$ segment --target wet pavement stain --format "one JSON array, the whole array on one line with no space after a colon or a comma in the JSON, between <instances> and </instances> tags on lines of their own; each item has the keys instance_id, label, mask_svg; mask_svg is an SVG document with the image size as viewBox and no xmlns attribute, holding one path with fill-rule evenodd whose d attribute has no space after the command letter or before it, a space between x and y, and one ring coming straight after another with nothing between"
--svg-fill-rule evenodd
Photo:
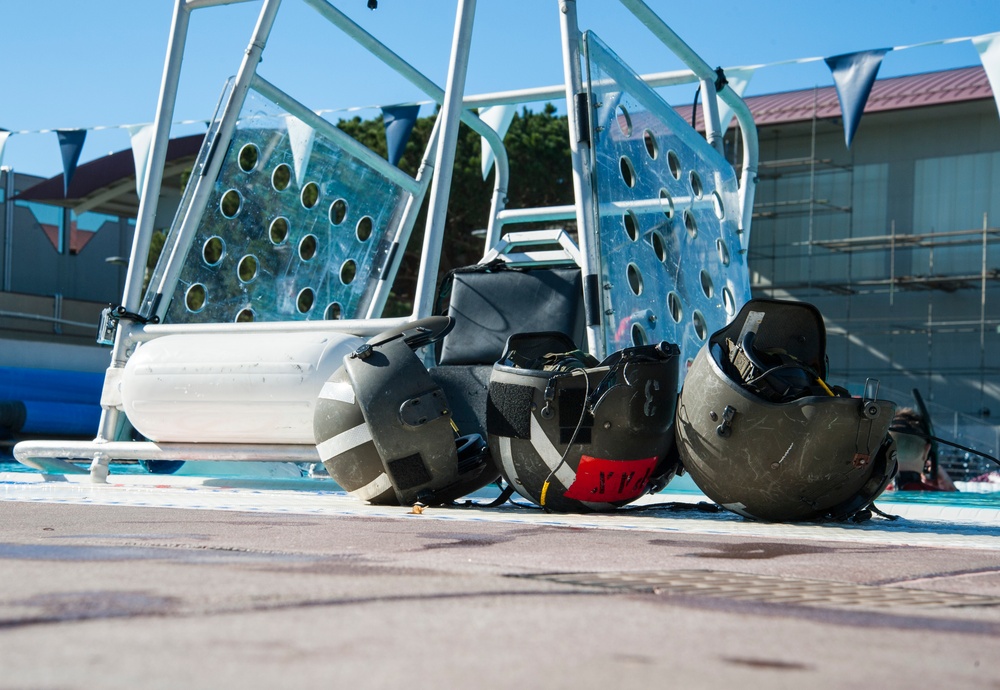
<instances>
[{"instance_id":1,"label":"wet pavement stain","mask_svg":"<svg viewBox=\"0 0 1000 690\"><path fill-rule=\"evenodd\" d=\"M116 546L0 543L0 559L86 562L140 560L155 560L191 564L252 563L282 561L315 561L316 557L304 555L220 548L211 548L183 544L157 547L144 545L120 545Z\"/></svg>"},{"instance_id":2,"label":"wet pavement stain","mask_svg":"<svg viewBox=\"0 0 1000 690\"><path fill-rule=\"evenodd\" d=\"M451 534L426 534L418 536L430 539L443 539L451 541L436 541L422 545L422 549L426 550L455 548L478 547L490 546L501 543L512 541L515 537L466 533L453 533Z\"/></svg>"},{"instance_id":3,"label":"wet pavement stain","mask_svg":"<svg viewBox=\"0 0 1000 690\"><path fill-rule=\"evenodd\" d=\"M751 542L725 543L702 541L686 541L663 539L651 539L648 543L655 546L666 546L684 548L697 548L706 550L682 554L685 557L743 560L768 559L790 556L845 551L842 547L837 549L810 544L800 544L777 542ZM864 547L864 551L870 550Z\"/></svg>"},{"instance_id":4,"label":"wet pavement stain","mask_svg":"<svg viewBox=\"0 0 1000 690\"><path fill-rule=\"evenodd\" d=\"M722 657L722 661L729 664L745 667L766 670L779 670L783 671L804 670L814 670L813 666L795 662L786 662L777 660L733 657Z\"/></svg>"},{"instance_id":5,"label":"wet pavement stain","mask_svg":"<svg viewBox=\"0 0 1000 690\"><path fill-rule=\"evenodd\" d=\"M42 623L54 623L83 620L169 614L178 607L179 600L173 597L157 595L139 591L90 590L73 592L56 592L36 595L23 599L6 602L6 606L31 610L31 614L0 622L0 628Z\"/></svg>"}]
</instances>

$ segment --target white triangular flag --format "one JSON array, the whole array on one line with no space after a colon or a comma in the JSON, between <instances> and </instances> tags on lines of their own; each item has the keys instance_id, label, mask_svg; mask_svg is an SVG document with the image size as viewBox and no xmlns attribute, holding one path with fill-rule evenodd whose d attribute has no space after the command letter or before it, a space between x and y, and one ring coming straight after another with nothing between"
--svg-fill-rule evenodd
<instances>
[{"instance_id":1,"label":"white triangular flag","mask_svg":"<svg viewBox=\"0 0 1000 690\"><path fill-rule=\"evenodd\" d=\"M9 137L11 133L10 131L0 131L0 165L2 165L4 149L6 142Z\"/></svg>"},{"instance_id":2,"label":"white triangular flag","mask_svg":"<svg viewBox=\"0 0 1000 690\"><path fill-rule=\"evenodd\" d=\"M309 125L292 115L288 115L286 119L289 141L292 152L296 181L299 188L303 185L315 139L315 130Z\"/></svg>"},{"instance_id":3,"label":"white triangular flag","mask_svg":"<svg viewBox=\"0 0 1000 690\"><path fill-rule=\"evenodd\" d=\"M998 109L1000 113L1000 32L978 36L972 39L979 55L995 98Z\"/></svg>"},{"instance_id":4,"label":"white triangular flag","mask_svg":"<svg viewBox=\"0 0 1000 690\"><path fill-rule=\"evenodd\" d=\"M137 194L141 200L145 176L148 165L154 127L151 123L143 125L132 125L127 128L130 137L136 175L136 188Z\"/></svg>"},{"instance_id":5,"label":"white triangular flag","mask_svg":"<svg viewBox=\"0 0 1000 690\"><path fill-rule=\"evenodd\" d=\"M743 69L733 69L726 72L725 75L727 83L725 88L731 90L741 97L745 91L748 84L754 73L754 68L747 68ZM724 134L728 129L734 116L732 109L723 101L721 97L718 97L719 116L721 127L721 133Z\"/></svg>"},{"instance_id":6,"label":"white triangular flag","mask_svg":"<svg viewBox=\"0 0 1000 690\"><path fill-rule=\"evenodd\" d=\"M495 106L483 107L478 110L478 114L481 120L493 129L503 139L509 127L516 112L516 105L506 104ZM483 179L486 179L494 162L494 154L486 139L481 136L481 162Z\"/></svg>"}]
</instances>

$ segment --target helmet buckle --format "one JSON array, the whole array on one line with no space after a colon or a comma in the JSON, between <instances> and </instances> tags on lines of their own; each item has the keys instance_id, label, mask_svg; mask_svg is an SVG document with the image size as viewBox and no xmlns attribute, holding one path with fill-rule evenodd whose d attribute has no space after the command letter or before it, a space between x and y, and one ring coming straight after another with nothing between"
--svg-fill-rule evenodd
<instances>
[{"instance_id":1,"label":"helmet buckle","mask_svg":"<svg viewBox=\"0 0 1000 690\"><path fill-rule=\"evenodd\" d=\"M731 426L737 410L728 404L723 411L722 422L716 429L716 433L721 437L726 438L732 434Z\"/></svg>"}]
</instances>

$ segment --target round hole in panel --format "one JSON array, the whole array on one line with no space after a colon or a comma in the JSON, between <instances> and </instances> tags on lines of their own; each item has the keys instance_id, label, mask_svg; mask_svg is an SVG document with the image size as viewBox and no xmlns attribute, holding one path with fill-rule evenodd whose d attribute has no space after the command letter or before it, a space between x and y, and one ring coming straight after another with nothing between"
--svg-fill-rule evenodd
<instances>
[{"instance_id":1,"label":"round hole in panel","mask_svg":"<svg viewBox=\"0 0 1000 690\"><path fill-rule=\"evenodd\" d=\"M256 257L252 255L245 255L240 261L237 269L239 280L244 283L250 283L257 277L259 265Z\"/></svg>"},{"instance_id":2,"label":"round hole in panel","mask_svg":"<svg viewBox=\"0 0 1000 690\"><path fill-rule=\"evenodd\" d=\"M708 271L703 268L700 272L700 281L703 294L708 298L712 298L714 294L714 286L712 278Z\"/></svg>"},{"instance_id":3,"label":"round hole in panel","mask_svg":"<svg viewBox=\"0 0 1000 690\"><path fill-rule=\"evenodd\" d=\"M356 236L359 241L364 242L368 240L372 234L373 224L372 217L365 215L358 221L356 229Z\"/></svg>"},{"instance_id":4,"label":"round hole in panel","mask_svg":"<svg viewBox=\"0 0 1000 690\"><path fill-rule=\"evenodd\" d=\"M625 230L627 235L630 240L635 241L638 239L639 235L638 219L633 211L629 210L622 217Z\"/></svg>"},{"instance_id":5,"label":"round hole in panel","mask_svg":"<svg viewBox=\"0 0 1000 690\"><path fill-rule=\"evenodd\" d=\"M249 173L255 169L259 160L259 149L255 144L249 143L241 147L238 157L238 164L241 170Z\"/></svg>"},{"instance_id":6,"label":"round hole in panel","mask_svg":"<svg viewBox=\"0 0 1000 690\"><path fill-rule=\"evenodd\" d=\"M730 266L730 255L726 241L720 238L716 240L716 246L720 261L723 266Z\"/></svg>"},{"instance_id":7,"label":"round hole in panel","mask_svg":"<svg viewBox=\"0 0 1000 690\"><path fill-rule=\"evenodd\" d=\"M681 174L681 166L680 159L674 150L668 150L667 156L668 166L671 175L673 176L675 180L680 180Z\"/></svg>"},{"instance_id":8,"label":"round hole in panel","mask_svg":"<svg viewBox=\"0 0 1000 690\"><path fill-rule=\"evenodd\" d=\"M665 262L667 257L666 244L662 236L659 232L654 230L654 231L650 233L650 240L653 250L659 261Z\"/></svg>"},{"instance_id":9,"label":"round hole in panel","mask_svg":"<svg viewBox=\"0 0 1000 690\"><path fill-rule=\"evenodd\" d=\"M317 236L309 234L301 239L298 246L298 251L300 258L304 261L309 261L314 257L317 251L318 243Z\"/></svg>"},{"instance_id":10,"label":"round hole in panel","mask_svg":"<svg viewBox=\"0 0 1000 690\"><path fill-rule=\"evenodd\" d=\"M211 236L204 244L202 250L202 254L206 265L210 267L218 266L222 261L225 254L226 246L225 242L220 236Z\"/></svg>"},{"instance_id":11,"label":"round hole in panel","mask_svg":"<svg viewBox=\"0 0 1000 690\"><path fill-rule=\"evenodd\" d=\"M630 115L628 111L624 105L619 105L617 109L616 116L617 123L620 131L625 138L630 137L632 132L632 123Z\"/></svg>"},{"instance_id":12,"label":"round hole in panel","mask_svg":"<svg viewBox=\"0 0 1000 690\"><path fill-rule=\"evenodd\" d=\"M661 208L666 218L671 219L673 218L675 210L673 199L669 193L665 188L661 188L659 194Z\"/></svg>"},{"instance_id":13,"label":"round hole in panel","mask_svg":"<svg viewBox=\"0 0 1000 690\"><path fill-rule=\"evenodd\" d=\"M656 160L658 156L658 147L655 136L651 130L647 129L643 133L643 140L646 151L651 160Z\"/></svg>"},{"instance_id":14,"label":"round hole in panel","mask_svg":"<svg viewBox=\"0 0 1000 690\"><path fill-rule=\"evenodd\" d=\"M207 295L205 285L198 283L194 283L185 291L185 306L190 313L200 313L204 308L207 301Z\"/></svg>"},{"instance_id":15,"label":"round hole in panel","mask_svg":"<svg viewBox=\"0 0 1000 690\"><path fill-rule=\"evenodd\" d=\"M634 323L631 328L631 337L634 346L642 346L647 344L648 340L645 330L640 323Z\"/></svg>"},{"instance_id":16,"label":"round hole in panel","mask_svg":"<svg viewBox=\"0 0 1000 690\"><path fill-rule=\"evenodd\" d=\"M324 320L338 320L342 318L342 308L340 304L336 302L332 302L327 307L324 313Z\"/></svg>"},{"instance_id":17,"label":"round hole in panel","mask_svg":"<svg viewBox=\"0 0 1000 690\"><path fill-rule=\"evenodd\" d=\"M306 287L301 290L297 296L296 305L298 312L304 314L310 311L314 305L315 293L312 288Z\"/></svg>"},{"instance_id":18,"label":"round hole in panel","mask_svg":"<svg viewBox=\"0 0 1000 690\"><path fill-rule=\"evenodd\" d=\"M280 216L273 220L269 227L269 240L275 245L281 245L288 239L289 224L287 219Z\"/></svg>"},{"instance_id":19,"label":"round hole in panel","mask_svg":"<svg viewBox=\"0 0 1000 690\"><path fill-rule=\"evenodd\" d=\"M696 171L692 170L689 175L689 180L692 191L696 199L700 199L703 197L704 191L703 185L700 176Z\"/></svg>"},{"instance_id":20,"label":"round hole in panel","mask_svg":"<svg viewBox=\"0 0 1000 690\"><path fill-rule=\"evenodd\" d=\"M636 296L642 295L643 285L643 280L641 272L636 264L632 263L629 263L626 270L629 287Z\"/></svg>"},{"instance_id":21,"label":"round hole in panel","mask_svg":"<svg viewBox=\"0 0 1000 690\"><path fill-rule=\"evenodd\" d=\"M234 189L228 189L222 196L220 203L220 210L223 216L228 219L233 219L239 214L242 204L242 197L238 191Z\"/></svg>"},{"instance_id":22,"label":"round hole in panel","mask_svg":"<svg viewBox=\"0 0 1000 690\"><path fill-rule=\"evenodd\" d=\"M701 340L705 340L708 336L707 325L704 317L699 310L695 310L692 315L692 319L697 337Z\"/></svg>"},{"instance_id":23,"label":"round hole in panel","mask_svg":"<svg viewBox=\"0 0 1000 690\"><path fill-rule=\"evenodd\" d=\"M248 307L240 310L237 314L235 320L236 323L242 323L251 322L255 321L255 313L253 309Z\"/></svg>"},{"instance_id":24,"label":"round hole in panel","mask_svg":"<svg viewBox=\"0 0 1000 690\"><path fill-rule=\"evenodd\" d=\"M634 187L636 183L636 175L634 167L631 161L628 157L623 155L620 159L620 170L622 178L626 186L630 188Z\"/></svg>"},{"instance_id":25,"label":"round hole in panel","mask_svg":"<svg viewBox=\"0 0 1000 690\"><path fill-rule=\"evenodd\" d=\"M283 163L276 167L272 173L271 180L272 187L278 191L283 191L288 188L291 180L291 167Z\"/></svg>"},{"instance_id":26,"label":"round hole in panel","mask_svg":"<svg viewBox=\"0 0 1000 690\"><path fill-rule=\"evenodd\" d=\"M347 204L346 200L339 198L334 201L330 206L329 211L329 218L331 223L335 225L341 224L345 219L347 212Z\"/></svg>"},{"instance_id":27,"label":"round hole in panel","mask_svg":"<svg viewBox=\"0 0 1000 690\"><path fill-rule=\"evenodd\" d=\"M681 299L678 293L671 291L668 294L668 310L672 319L677 323L679 323L683 317L683 308Z\"/></svg>"},{"instance_id":28,"label":"round hole in panel","mask_svg":"<svg viewBox=\"0 0 1000 690\"><path fill-rule=\"evenodd\" d=\"M712 199L716 216L720 221L725 219L725 208L721 197L718 191L712 191Z\"/></svg>"},{"instance_id":29,"label":"round hole in panel","mask_svg":"<svg viewBox=\"0 0 1000 690\"><path fill-rule=\"evenodd\" d=\"M320 193L318 185L314 182L308 182L303 188L300 194L300 200L303 207L309 209L315 207L318 202Z\"/></svg>"},{"instance_id":30,"label":"round hole in panel","mask_svg":"<svg viewBox=\"0 0 1000 690\"><path fill-rule=\"evenodd\" d=\"M723 288L722 293L723 301L723 305L728 315L731 316L735 315L736 309L736 305L735 298L728 286Z\"/></svg>"},{"instance_id":31,"label":"round hole in panel","mask_svg":"<svg viewBox=\"0 0 1000 690\"><path fill-rule=\"evenodd\" d=\"M697 237L698 231L697 224L693 214L689 209L685 209L683 216L685 228L687 229L689 236L693 239Z\"/></svg>"},{"instance_id":32,"label":"round hole in panel","mask_svg":"<svg viewBox=\"0 0 1000 690\"><path fill-rule=\"evenodd\" d=\"M355 261L349 259L342 264L340 271L340 276L341 282L345 285L350 284L356 276L357 265Z\"/></svg>"}]
</instances>

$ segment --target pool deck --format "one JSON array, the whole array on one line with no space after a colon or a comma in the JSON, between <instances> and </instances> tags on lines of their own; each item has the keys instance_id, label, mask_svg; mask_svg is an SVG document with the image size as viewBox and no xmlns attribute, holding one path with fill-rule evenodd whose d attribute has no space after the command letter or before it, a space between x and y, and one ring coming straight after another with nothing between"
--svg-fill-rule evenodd
<instances>
[{"instance_id":1,"label":"pool deck","mask_svg":"<svg viewBox=\"0 0 1000 690\"><path fill-rule=\"evenodd\" d=\"M422 686L547 688L712 687L731 681L750 688L938 687L1000 688L1000 509L878 502L880 509L902 517L859 524L785 525L756 523L731 515L651 504L697 504L702 497L687 492L646 497L643 508L606 515L555 515L517 506L411 509L366 506L319 480L266 480L112 474L109 485L92 485L86 476L45 481L38 474L0 473L0 578L0 688L294 687L322 683L338 688Z\"/></svg>"}]
</instances>

